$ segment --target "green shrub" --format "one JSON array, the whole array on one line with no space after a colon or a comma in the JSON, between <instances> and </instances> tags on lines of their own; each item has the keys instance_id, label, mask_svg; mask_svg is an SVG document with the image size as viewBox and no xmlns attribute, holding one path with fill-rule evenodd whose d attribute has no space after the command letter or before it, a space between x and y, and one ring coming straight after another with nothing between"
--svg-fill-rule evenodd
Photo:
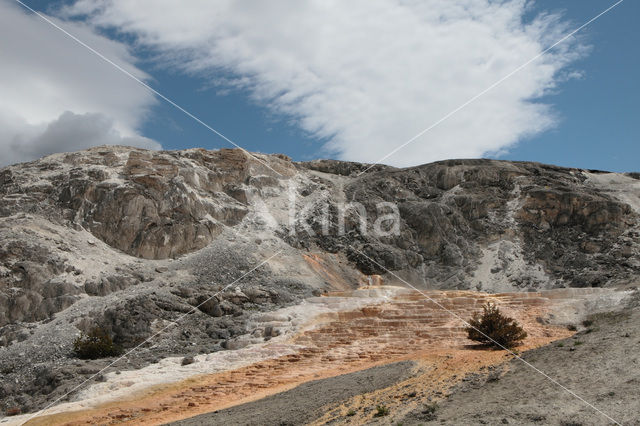
<instances>
[{"instance_id":1,"label":"green shrub","mask_svg":"<svg viewBox=\"0 0 640 426\"><path fill-rule=\"evenodd\" d=\"M438 403L434 402L432 403L425 404L424 409L422 412L424 414L433 414L437 411L438 407Z\"/></svg>"},{"instance_id":2,"label":"green shrub","mask_svg":"<svg viewBox=\"0 0 640 426\"><path fill-rule=\"evenodd\" d=\"M106 331L99 327L95 327L87 333L84 333L74 341L73 350L77 357L83 359L94 359L120 355L123 351L121 347L114 344L112 339Z\"/></svg>"},{"instance_id":3,"label":"green shrub","mask_svg":"<svg viewBox=\"0 0 640 426\"><path fill-rule=\"evenodd\" d=\"M351 409L346 413L346 416L355 416L356 412L355 410Z\"/></svg>"},{"instance_id":4,"label":"green shrub","mask_svg":"<svg viewBox=\"0 0 640 426\"><path fill-rule=\"evenodd\" d=\"M483 314L477 313L469 321L469 325L466 329L469 339L499 348L504 347L509 348L517 345L526 338L527 334L514 319L503 315L494 304L488 303L483 308Z\"/></svg>"},{"instance_id":5,"label":"green shrub","mask_svg":"<svg viewBox=\"0 0 640 426\"><path fill-rule=\"evenodd\" d=\"M435 402L431 402L433 403L429 403L425 404L423 409L421 412L421 417L419 417L423 420L430 421L428 422L434 421L437 417L436 412L438 409L438 404Z\"/></svg>"},{"instance_id":6,"label":"green shrub","mask_svg":"<svg viewBox=\"0 0 640 426\"><path fill-rule=\"evenodd\" d=\"M378 405L376 408L376 412L374 415L374 417L381 417L389 415L390 411L386 406L382 405Z\"/></svg>"}]
</instances>

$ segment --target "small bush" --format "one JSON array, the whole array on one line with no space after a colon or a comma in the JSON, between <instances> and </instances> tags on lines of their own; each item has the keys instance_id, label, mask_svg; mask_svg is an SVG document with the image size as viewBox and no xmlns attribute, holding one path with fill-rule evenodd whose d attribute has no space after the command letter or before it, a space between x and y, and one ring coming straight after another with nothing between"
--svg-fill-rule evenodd
<instances>
[{"instance_id":1,"label":"small bush","mask_svg":"<svg viewBox=\"0 0 640 426\"><path fill-rule=\"evenodd\" d=\"M504 347L509 348L515 346L525 339L527 334L521 326L513 319L502 314L494 304L488 303L483 308L483 314L476 313L469 321L470 326L465 329L467 331L469 339L499 348Z\"/></svg>"},{"instance_id":2,"label":"small bush","mask_svg":"<svg viewBox=\"0 0 640 426\"><path fill-rule=\"evenodd\" d=\"M346 416L352 417L350 416L355 416L356 413L355 410L351 409L346 413Z\"/></svg>"},{"instance_id":3,"label":"small bush","mask_svg":"<svg viewBox=\"0 0 640 426\"><path fill-rule=\"evenodd\" d=\"M433 414L437 411L438 407L438 404L434 402L433 403L425 404L424 409L422 412L424 414Z\"/></svg>"},{"instance_id":4,"label":"small bush","mask_svg":"<svg viewBox=\"0 0 640 426\"><path fill-rule=\"evenodd\" d=\"M374 415L374 417L381 417L389 415L390 411L386 406L382 405L378 405L376 408L376 412Z\"/></svg>"},{"instance_id":5,"label":"small bush","mask_svg":"<svg viewBox=\"0 0 640 426\"><path fill-rule=\"evenodd\" d=\"M570 331L577 331L577 327L575 325L571 324L567 326L567 329Z\"/></svg>"},{"instance_id":6,"label":"small bush","mask_svg":"<svg viewBox=\"0 0 640 426\"><path fill-rule=\"evenodd\" d=\"M113 341L107 332L103 329L99 327L95 327L86 334L84 333L74 341L73 350L77 357L83 359L95 359L120 355L123 351L121 347L113 343Z\"/></svg>"},{"instance_id":7,"label":"small bush","mask_svg":"<svg viewBox=\"0 0 640 426\"><path fill-rule=\"evenodd\" d=\"M487 382L496 382L500 380L501 378L501 372L499 371L493 371L487 375ZM437 408L437 403L436 406Z\"/></svg>"},{"instance_id":8,"label":"small bush","mask_svg":"<svg viewBox=\"0 0 640 426\"><path fill-rule=\"evenodd\" d=\"M424 408L421 412L421 414L420 418L427 421L431 422L437 418L436 413L438 409L438 404L435 402L431 403L424 404Z\"/></svg>"}]
</instances>

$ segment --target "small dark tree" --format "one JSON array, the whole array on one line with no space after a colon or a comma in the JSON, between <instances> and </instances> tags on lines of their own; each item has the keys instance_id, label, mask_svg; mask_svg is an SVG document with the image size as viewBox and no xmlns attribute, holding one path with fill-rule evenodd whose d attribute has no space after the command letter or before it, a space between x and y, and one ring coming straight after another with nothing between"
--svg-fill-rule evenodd
<instances>
[{"instance_id":1,"label":"small dark tree","mask_svg":"<svg viewBox=\"0 0 640 426\"><path fill-rule=\"evenodd\" d=\"M376 408L376 412L374 415L374 417L383 417L389 415L390 411L386 406L382 405L378 405Z\"/></svg>"},{"instance_id":2,"label":"small dark tree","mask_svg":"<svg viewBox=\"0 0 640 426\"><path fill-rule=\"evenodd\" d=\"M526 338L527 334L519 324L513 319L502 314L494 304L488 303L483 308L483 314L476 313L469 321L470 326L466 327L469 339L499 348L504 347L509 348L518 345L522 340Z\"/></svg>"},{"instance_id":3,"label":"small dark tree","mask_svg":"<svg viewBox=\"0 0 640 426\"><path fill-rule=\"evenodd\" d=\"M103 329L99 327L95 327L87 333L84 333L74 341L73 350L77 357L83 359L94 359L120 355L123 349L119 346L114 344L113 341L107 332Z\"/></svg>"}]
</instances>

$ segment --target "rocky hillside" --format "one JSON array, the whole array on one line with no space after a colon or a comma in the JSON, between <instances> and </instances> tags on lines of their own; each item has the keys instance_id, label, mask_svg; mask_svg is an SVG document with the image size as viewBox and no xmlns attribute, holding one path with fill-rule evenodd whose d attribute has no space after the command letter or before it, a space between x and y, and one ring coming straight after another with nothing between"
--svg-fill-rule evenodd
<instances>
[{"instance_id":1,"label":"rocky hillside","mask_svg":"<svg viewBox=\"0 0 640 426\"><path fill-rule=\"evenodd\" d=\"M316 246L329 251L343 251L363 273L384 273L385 269L404 272L415 281L432 288L521 289L564 287L605 286L630 277L640 266L637 259L639 238L638 217L640 210L640 183L631 176L592 171L569 169L539 164L484 160L450 160L402 170L387 168L358 175L362 165L327 161L307 163L302 167L325 172L328 187L337 180L333 174L347 175L339 181L340 196L363 204L370 216L375 215L375 204L384 200L396 204L401 218L399 235L386 238L366 237L355 231L344 237L321 237L312 239ZM375 263L351 251L350 246L365 252Z\"/></svg>"},{"instance_id":2,"label":"rocky hillside","mask_svg":"<svg viewBox=\"0 0 640 426\"><path fill-rule=\"evenodd\" d=\"M49 402L101 367L102 363L78 366L70 355L72 341L83 331L97 325L109 331L117 344L129 349L152 335L155 340L128 361L132 367L145 365L168 355L220 351L271 338L278 330L254 327L255 314L294 304L306 297L330 290L343 290L374 279L396 284L399 276L421 288L521 291L566 287L606 287L630 281L640 272L640 181L637 174L618 174L527 163L486 160L451 160L405 169L326 160L297 163L282 155L249 154L240 150L207 151L200 149L155 152L125 147L100 147L75 153L61 154L0 169L0 360L3 367L0 394L4 410L15 405L30 410ZM166 327L187 314L179 327Z\"/></svg>"}]
</instances>

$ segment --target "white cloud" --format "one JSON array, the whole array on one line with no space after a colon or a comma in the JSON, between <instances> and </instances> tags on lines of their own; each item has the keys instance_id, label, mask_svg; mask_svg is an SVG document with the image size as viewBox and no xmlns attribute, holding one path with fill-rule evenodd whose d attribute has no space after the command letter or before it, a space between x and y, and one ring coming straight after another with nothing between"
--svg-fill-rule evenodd
<instances>
[{"instance_id":1,"label":"white cloud","mask_svg":"<svg viewBox=\"0 0 640 426\"><path fill-rule=\"evenodd\" d=\"M226 83L248 89L255 100L295 119L303 129L324 140L329 153L348 160L375 161L539 53L568 29L557 15L542 15L526 20L532 5L524 0L382 0L248 1L109 0L80 0L65 11L71 16L87 18L94 26L112 28L136 37L136 44L155 49L164 64L186 72L210 76L218 83L229 73L235 77ZM503 150L525 137L541 132L555 124L551 108L535 100L557 87L566 74L566 67L586 50L574 39L541 58L385 161L397 165L412 165L445 158L472 157Z\"/></svg>"},{"instance_id":2,"label":"white cloud","mask_svg":"<svg viewBox=\"0 0 640 426\"><path fill-rule=\"evenodd\" d=\"M0 101L0 166L15 162L29 160L54 152L75 150L103 144L129 144L156 149L161 146L152 140L139 136L137 131L154 99L144 88L106 63L36 16L28 14L9 2L0 2ZM65 22L50 18L79 38L118 63L139 78L144 79L148 76L133 65L134 59L128 52L126 46L96 34L86 25Z\"/></svg>"},{"instance_id":3,"label":"white cloud","mask_svg":"<svg viewBox=\"0 0 640 426\"><path fill-rule=\"evenodd\" d=\"M134 146L151 149L158 149L159 145L153 140L137 135L123 136L116 127L114 120L101 113L88 113L80 115L67 111L61 114L56 120L50 122L45 126L33 126L21 121L3 122L6 117L0 116L0 137L9 141L8 145L9 155L13 155L17 160L38 158L56 152L67 152L81 150L91 146L110 145L121 145Z\"/></svg>"}]
</instances>

